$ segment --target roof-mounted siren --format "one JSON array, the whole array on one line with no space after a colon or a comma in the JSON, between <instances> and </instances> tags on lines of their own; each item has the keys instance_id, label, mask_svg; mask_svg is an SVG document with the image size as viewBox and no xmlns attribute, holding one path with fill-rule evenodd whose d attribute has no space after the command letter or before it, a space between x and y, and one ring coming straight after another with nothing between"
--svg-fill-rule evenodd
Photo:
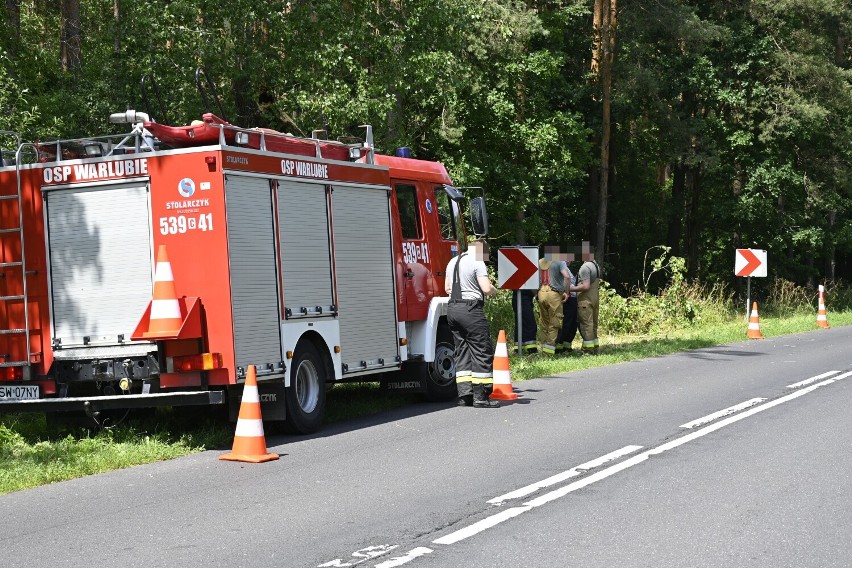
<instances>
[{"instance_id":1,"label":"roof-mounted siren","mask_svg":"<svg viewBox=\"0 0 852 568\"><path fill-rule=\"evenodd\" d=\"M407 147L400 147L395 150L395 156L403 158L412 158L413 154L411 148Z\"/></svg>"},{"instance_id":2,"label":"roof-mounted siren","mask_svg":"<svg viewBox=\"0 0 852 568\"><path fill-rule=\"evenodd\" d=\"M464 199L464 192L468 190L478 190L480 195L469 200L469 208L472 232L478 237L483 237L487 236L488 230L488 217L484 194L484 188L478 186L468 187L457 187L446 184L443 184L443 189L453 201L461 203Z\"/></svg>"}]
</instances>

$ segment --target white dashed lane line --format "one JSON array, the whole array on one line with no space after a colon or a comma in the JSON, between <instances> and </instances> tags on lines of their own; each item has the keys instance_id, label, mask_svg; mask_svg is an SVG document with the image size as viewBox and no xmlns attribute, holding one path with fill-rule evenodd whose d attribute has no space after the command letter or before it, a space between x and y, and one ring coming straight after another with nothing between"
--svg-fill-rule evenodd
<instances>
[{"instance_id":1,"label":"white dashed lane line","mask_svg":"<svg viewBox=\"0 0 852 568\"><path fill-rule=\"evenodd\" d=\"M839 373L841 371L830 371L825 373L818 375L797 383L792 384L787 386L787 388L799 388Z\"/></svg>"},{"instance_id":2,"label":"white dashed lane line","mask_svg":"<svg viewBox=\"0 0 852 568\"><path fill-rule=\"evenodd\" d=\"M620 449L555 475L543 480L511 492L492 499L487 502L490 504L501 504L508 500L524 497L544 488L560 483L568 479L579 476L589 470L593 469L624 456L642 449L642 446L627 446Z\"/></svg>"},{"instance_id":3,"label":"white dashed lane line","mask_svg":"<svg viewBox=\"0 0 852 568\"><path fill-rule=\"evenodd\" d=\"M823 387L852 376L852 372L848 372L836 377L816 383L786 395L724 419L634 456L568 485L552 491L524 503L520 506L507 509L433 541L434 544L451 545L495 526L505 521L560 498L580 489L607 478L619 472L644 462L652 456L661 454L764 411L793 400ZM799 384L807 384L837 373L832 371ZM527 487L538 485L545 482L540 482ZM524 488L518 492L528 489Z\"/></svg>"},{"instance_id":4,"label":"white dashed lane line","mask_svg":"<svg viewBox=\"0 0 852 568\"><path fill-rule=\"evenodd\" d=\"M692 421L682 425L679 427L690 429L706 424L718 419L735 413L765 401L765 398L755 398L719 411L698 419Z\"/></svg>"}]
</instances>

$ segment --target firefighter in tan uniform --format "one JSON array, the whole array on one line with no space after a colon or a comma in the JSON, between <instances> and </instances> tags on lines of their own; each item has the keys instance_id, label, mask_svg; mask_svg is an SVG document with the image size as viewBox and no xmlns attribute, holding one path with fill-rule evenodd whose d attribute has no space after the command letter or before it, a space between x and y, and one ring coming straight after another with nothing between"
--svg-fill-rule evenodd
<instances>
[{"instance_id":1,"label":"firefighter in tan uniform","mask_svg":"<svg viewBox=\"0 0 852 568\"><path fill-rule=\"evenodd\" d=\"M582 352L596 354L599 348L598 327L599 297L599 281L601 273L600 268L591 255L584 255L584 262L577 274L577 284L569 287L569 291L578 291L578 325L582 340Z\"/></svg>"},{"instance_id":2,"label":"firefighter in tan uniform","mask_svg":"<svg viewBox=\"0 0 852 568\"><path fill-rule=\"evenodd\" d=\"M543 283L538 293L538 298L540 315L541 339L541 352L547 354L555 354L557 337L562 328L563 320L563 305L567 300L569 296L566 285L570 283L570 274L566 262L560 260L552 261L546 258L539 261L539 266L543 271L542 279Z\"/></svg>"},{"instance_id":3,"label":"firefighter in tan uniform","mask_svg":"<svg viewBox=\"0 0 852 568\"><path fill-rule=\"evenodd\" d=\"M490 330L483 311L485 297L496 295L497 290L490 281L484 261L486 257L486 243L482 240L471 242L467 252L451 259L446 269L445 290L450 297L447 308L447 320L454 339L458 406L471 406L479 408L498 408L499 403L489 398L493 390L493 367L494 349L491 341Z\"/></svg>"}]
</instances>

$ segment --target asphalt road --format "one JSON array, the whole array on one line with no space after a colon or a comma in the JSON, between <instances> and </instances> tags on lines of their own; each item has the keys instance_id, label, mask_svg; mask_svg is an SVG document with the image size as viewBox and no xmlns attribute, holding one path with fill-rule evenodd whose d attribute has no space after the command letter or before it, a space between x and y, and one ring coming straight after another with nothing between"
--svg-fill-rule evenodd
<instances>
[{"instance_id":1,"label":"asphalt road","mask_svg":"<svg viewBox=\"0 0 852 568\"><path fill-rule=\"evenodd\" d=\"M334 426L311 438L267 437L268 449L281 454L281 460L256 465L220 461L218 451L1 496L0 509L5 526L0 537L0 566L110 566L393 567L704 566L852 566L852 515L849 511L852 472L852 326L688 352L514 384L522 399L492 411L425 403Z\"/></svg>"}]
</instances>

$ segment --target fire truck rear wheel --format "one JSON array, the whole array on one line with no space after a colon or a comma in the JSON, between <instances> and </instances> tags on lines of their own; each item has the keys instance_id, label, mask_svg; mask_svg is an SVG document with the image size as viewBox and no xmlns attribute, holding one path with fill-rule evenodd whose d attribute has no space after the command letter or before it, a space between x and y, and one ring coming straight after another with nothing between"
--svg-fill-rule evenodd
<instances>
[{"instance_id":1,"label":"fire truck rear wheel","mask_svg":"<svg viewBox=\"0 0 852 568\"><path fill-rule=\"evenodd\" d=\"M445 401L452 400L456 397L457 391L455 376L454 344L451 332L447 328L442 326L438 330L436 341L435 357L433 362L423 364L421 368L422 378L426 386L426 399L433 401Z\"/></svg>"},{"instance_id":2,"label":"fire truck rear wheel","mask_svg":"<svg viewBox=\"0 0 852 568\"><path fill-rule=\"evenodd\" d=\"M309 434L315 432L321 427L325 411L326 391L326 367L319 352L311 342L303 342L297 348L292 363L290 385L287 389L285 397L286 405L286 426L289 431L300 434Z\"/></svg>"}]
</instances>

